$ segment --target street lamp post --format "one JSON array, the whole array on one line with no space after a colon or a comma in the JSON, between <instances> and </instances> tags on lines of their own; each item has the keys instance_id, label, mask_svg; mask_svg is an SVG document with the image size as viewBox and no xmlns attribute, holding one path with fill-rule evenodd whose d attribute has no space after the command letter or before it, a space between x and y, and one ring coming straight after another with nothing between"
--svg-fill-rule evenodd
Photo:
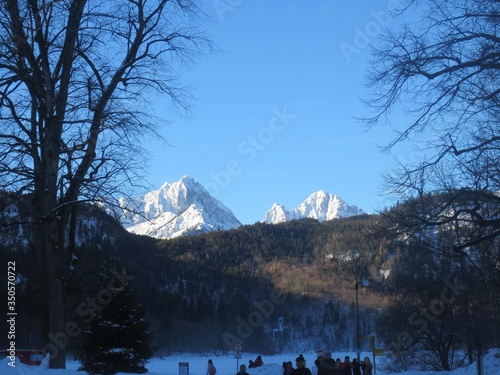
<instances>
[{"instance_id":1,"label":"street lamp post","mask_svg":"<svg viewBox=\"0 0 500 375\"><path fill-rule=\"evenodd\" d=\"M368 262L368 259L364 256L357 255L355 258L355 291L356 313L356 349L358 364L360 361L361 343L360 330L359 307L359 301L358 294L359 288L360 268L359 262L362 261L364 262L364 272L366 277L366 270ZM363 279L363 285L368 285L368 279Z\"/></svg>"}]
</instances>

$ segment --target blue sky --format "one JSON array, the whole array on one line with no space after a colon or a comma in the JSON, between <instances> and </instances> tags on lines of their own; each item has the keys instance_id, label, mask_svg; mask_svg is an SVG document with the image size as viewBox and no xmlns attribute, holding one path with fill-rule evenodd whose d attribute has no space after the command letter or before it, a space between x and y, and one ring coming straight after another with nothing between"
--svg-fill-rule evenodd
<instances>
[{"instance_id":1,"label":"blue sky","mask_svg":"<svg viewBox=\"0 0 500 375\"><path fill-rule=\"evenodd\" d=\"M181 118L159 108L157 113L173 122L162 131L170 145L165 147L153 142L151 146L152 159L147 180L157 189L165 182L176 182L184 175L191 176L229 208L242 223L251 224L261 220L273 203L279 203L292 210L315 191L325 190L368 212L374 212L390 204L381 191L381 174L393 165L393 155L382 154L377 147L386 143L392 132L383 126L367 132L355 117L369 114L360 99L367 92L362 83L369 55L369 43L377 41L382 25L395 22L382 13L399 3L393 0L314 1L294 0L208 0L205 8L214 21L206 26L208 35L222 52L200 58L180 79L191 87L194 98L191 119Z\"/></svg>"}]
</instances>

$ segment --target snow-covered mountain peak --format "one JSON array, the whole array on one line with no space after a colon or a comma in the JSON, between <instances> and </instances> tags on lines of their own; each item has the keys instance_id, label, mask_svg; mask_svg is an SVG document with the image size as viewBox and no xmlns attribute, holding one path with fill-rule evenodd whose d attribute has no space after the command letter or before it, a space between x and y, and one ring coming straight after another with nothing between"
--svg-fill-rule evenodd
<instances>
[{"instance_id":1,"label":"snow-covered mountain peak","mask_svg":"<svg viewBox=\"0 0 500 375\"><path fill-rule=\"evenodd\" d=\"M177 182L166 182L158 189L150 192L132 201L121 200L122 211L120 213L122 225L130 232L162 239L217 230L233 229L241 225L231 211L209 193L204 187L189 176L184 176ZM275 203L265 215L263 222L268 223L278 223L301 218L312 218L321 221L363 214L362 210L353 205L348 204L338 197L323 190L319 190L313 193L308 197L297 207L288 211L283 205Z\"/></svg>"},{"instance_id":2,"label":"snow-covered mountain peak","mask_svg":"<svg viewBox=\"0 0 500 375\"><path fill-rule=\"evenodd\" d=\"M281 205L274 204L265 216L263 222L275 224L289 220L304 218L313 218L321 221L350 216L358 215L364 212L354 205L349 205L343 201L336 195L331 194L323 190L320 190L312 194L296 208L288 211Z\"/></svg>"},{"instance_id":3,"label":"snow-covered mountain peak","mask_svg":"<svg viewBox=\"0 0 500 375\"><path fill-rule=\"evenodd\" d=\"M285 207L279 204L275 203L274 203L270 210L267 212L264 218L263 222L268 223L278 223L287 221L291 219L288 212L285 208Z\"/></svg>"},{"instance_id":4,"label":"snow-covered mountain peak","mask_svg":"<svg viewBox=\"0 0 500 375\"><path fill-rule=\"evenodd\" d=\"M204 190L204 188L191 177L185 175L178 181L172 183L170 182L166 182L161 186L159 190L168 191L180 192L181 191L185 192L188 190L196 189L200 189L200 188Z\"/></svg>"},{"instance_id":5,"label":"snow-covered mountain peak","mask_svg":"<svg viewBox=\"0 0 500 375\"><path fill-rule=\"evenodd\" d=\"M179 181L171 183L166 181L159 189L150 192L132 202L123 202L124 208L121 218L122 224L130 232L162 239L203 232L235 228L241 225L229 209L205 190L203 186L188 176L183 176Z\"/></svg>"}]
</instances>

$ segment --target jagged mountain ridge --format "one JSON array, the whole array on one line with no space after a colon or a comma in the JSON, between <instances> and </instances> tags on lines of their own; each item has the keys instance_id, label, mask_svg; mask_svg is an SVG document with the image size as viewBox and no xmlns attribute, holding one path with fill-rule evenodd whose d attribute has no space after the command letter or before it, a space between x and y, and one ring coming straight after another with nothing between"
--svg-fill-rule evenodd
<instances>
[{"instance_id":1,"label":"jagged mountain ridge","mask_svg":"<svg viewBox=\"0 0 500 375\"><path fill-rule=\"evenodd\" d=\"M219 230L226 230L239 227L241 224L231 211L218 200L212 196L204 187L189 176L183 176L180 181L172 183L166 182L162 187L134 200L129 201L122 199L120 203L122 210L120 214L120 219L124 227L130 232L141 235L145 235L159 239L164 239ZM364 212L355 206L350 206L335 195L323 191L319 191L314 193L296 208L289 211L280 205L276 204L267 212L263 221L265 223L277 223L304 218L312 218L322 221L362 214Z\"/></svg>"},{"instance_id":2,"label":"jagged mountain ridge","mask_svg":"<svg viewBox=\"0 0 500 375\"><path fill-rule=\"evenodd\" d=\"M282 205L275 203L266 214L263 221L265 223L277 224L282 222L304 218L311 218L316 219L321 222L322 221L348 217L363 214L364 212L356 206L347 204L336 195L321 190L312 194L296 208L288 210Z\"/></svg>"},{"instance_id":3,"label":"jagged mountain ridge","mask_svg":"<svg viewBox=\"0 0 500 375\"><path fill-rule=\"evenodd\" d=\"M129 232L141 235L145 235L159 239L173 238L190 234L195 234L217 230L233 229L241 225L232 212L218 200L209 194L201 185L188 176L183 176L180 181L172 183L167 182L157 190L152 191L132 201L121 200L120 204L123 210L120 220L124 226Z\"/></svg>"}]
</instances>

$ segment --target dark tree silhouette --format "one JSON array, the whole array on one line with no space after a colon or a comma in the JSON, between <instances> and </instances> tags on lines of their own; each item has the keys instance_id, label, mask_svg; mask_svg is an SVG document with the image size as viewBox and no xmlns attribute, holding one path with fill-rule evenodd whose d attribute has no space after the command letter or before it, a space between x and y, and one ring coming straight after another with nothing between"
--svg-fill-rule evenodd
<instances>
[{"instance_id":1,"label":"dark tree silhouette","mask_svg":"<svg viewBox=\"0 0 500 375\"><path fill-rule=\"evenodd\" d=\"M37 228L37 241L40 267L48 304L44 331L58 337L65 333L64 285L68 275L74 237L77 202L112 202L113 198L127 193L126 186L137 184L143 170L145 154L141 144L145 136L156 135L158 120L154 118L145 98L150 93L163 94L167 104L174 104L181 109L188 109L188 91L176 81L176 69L210 46L198 27L202 13L194 0L123 0L113 1L59 0L47 1L13 0L0 3L0 119L2 123L0 134L0 189L20 195L30 194L32 219ZM65 344L50 343L50 368L65 368ZM17 224L11 217L8 225Z\"/></svg>"},{"instance_id":2,"label":"dark tree silhouette","mask_svg":"<svg viewBox=\"0 0 500 375\"><path fill-rule=\"evenodd\" d=\"M410 16L394 31L387 31L381 41L373 50L373 58L366 83L370 88L370 95L366 97L366 102L374 111L374 116L365 119L369 126L391 121L391 110L403 111L406 121L397 120L396 135L387 145L387 150L400 143L411 141L417 145L417 151L410 160L400 161L399 167L386 177L387 187L400 200L415 198L431 192L448 192L450 200L470 198L470 190L479 191L478 195L489 195L488 200L496 199L500 205L500 198L496 194L500 189L500 95L500 2L492 0L456 0L444 2L436 0L415 1L410 0L403 2L400 17ZM484 234L464 240L456 246L461 249L500 236L500 221L498 217L481 209L481 205L467 206L466 219L485 229Z\"/></svg>"},{"instance_id":3,"label":"dark tree silhouette","mask_svg":"<svg viewBox=\"0 0 500 375\"><path fill-rule=\"evenodd\" d=\"M112 279L104 281L102 290L108 291L104 304L94 311L94 315L87 329L83 331L83 342L79 350L77 357L81 364L80 370L85 371L90 374L114 374L118 372L133 373L143 373L148 371L145 367L148 360L153 356L152 335L149 331L149 324L146 319L144 307L137 303L133 291L129 285L120 285Z\"/></svg>"},{"instance_id":4,"label":"dark tree silhouette","mask_svg":"<svg viewBox=\"0 0 500 375\"><path fill-rule=\"evenodd\" d=\"M386 151L405 142L412 142L417 146L411 160L399 160L399 166L386 176L386 187L399 201L408 202L405 209L395 209L387 215L392 221L390 225L402 235L431 240L426 245L437 254L459 259L464 270L475 269L481 287L471 284L472 289L484 290L483 295L490 294L483 307L491 313L498 310L500 299L500 194L500 46L500 2L493 0L454 0L450 1L428 0L418 1L408 0L402 2L395 28L386 32L373 50L373 58L366 82L371 89L365 101L374 111L373 116L364 119L369 126L392 121L392 111L401 112L405 115L398 118L395 137L387 144ZM426 234L438 229L442 234L447 229L449 233L438 240Z\"/></svg>"}]
</instances>

